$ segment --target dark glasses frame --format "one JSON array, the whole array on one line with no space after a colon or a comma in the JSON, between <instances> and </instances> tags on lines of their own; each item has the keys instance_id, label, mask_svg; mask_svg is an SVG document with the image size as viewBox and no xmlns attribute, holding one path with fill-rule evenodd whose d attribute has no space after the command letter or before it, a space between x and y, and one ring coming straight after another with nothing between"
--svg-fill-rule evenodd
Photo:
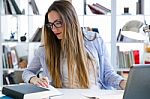
<instances>
[{"instance_id":1,"label":"dark glasses frame","mask_svg":"<svg viewBox=\"0 0 150 99\"><path fill-rule=\"evenodd\" d=\"M55 20L52 24L52 22L47 23L46 26L52 30L54 25L56 27L54 28L59 28L63 26L63 21L60 19Z\"/></svg>"}]
</instances>

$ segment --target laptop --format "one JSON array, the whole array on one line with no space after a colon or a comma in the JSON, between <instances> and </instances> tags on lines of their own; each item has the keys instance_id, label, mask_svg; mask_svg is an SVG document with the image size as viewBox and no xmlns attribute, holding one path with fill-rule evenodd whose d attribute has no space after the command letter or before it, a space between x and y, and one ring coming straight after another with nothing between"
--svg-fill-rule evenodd
<instances>
[{"instance_id":1,"label":"laptop","mask_svg":"<svg viewBox=\"0 0 150 99\"><path fill-rule=\"evenodd\" d=\"M124 92L123 99L150 99L150 63L149 65L145 64L139 64L141 65L136 65L131 67L130 70L128 78L126 87Z\"/></svg>"}]
</instances>

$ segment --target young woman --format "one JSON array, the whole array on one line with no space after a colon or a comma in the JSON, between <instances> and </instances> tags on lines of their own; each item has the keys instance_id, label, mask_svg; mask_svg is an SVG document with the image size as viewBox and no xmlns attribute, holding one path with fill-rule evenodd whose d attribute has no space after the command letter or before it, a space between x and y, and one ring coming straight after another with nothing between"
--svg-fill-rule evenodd
<instances>
[{"instance_id":1,"label":"young woman","mask_svg":"<svg viewBox=\"0 0 150 99\"><path fill-rule=\"evenodd\" d=\"M39 47L39 48L36 52L34 57L32 61L22 75L25 82L34 84L40 86L47 87L49 83L55 87L62 88L92 88L94 87L106 89L111 89L112 87L116 88L120 88L124 89L126 81L114 71L109 62L108 55L103 41L99 34L94 32L82 32L81 28L79 24L78 17L74 8L70 2L65 0L61 0L59 1L54 1L52 5L49 8L45 16L44 33L44 40L43 45ZM43 72L45 77L41 78L36 77L36 73L42 68L43 68Z\"/></svg>"}]
</instances>

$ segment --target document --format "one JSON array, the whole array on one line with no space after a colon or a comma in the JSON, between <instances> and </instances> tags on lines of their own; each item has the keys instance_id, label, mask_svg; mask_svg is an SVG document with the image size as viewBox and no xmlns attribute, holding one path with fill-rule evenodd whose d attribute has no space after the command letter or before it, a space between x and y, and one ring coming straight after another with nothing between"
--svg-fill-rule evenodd
<instances>
[{"instance_id":1,"label":"document","mask_svg":"<svg viewBox=\"0 0 150 99\"><path fill-rule=\"evenodd\" d=\"M122 99L124 91L122 90L89 90L89 91L82 93L82 95L88 98L102 99Z\"/></svg>"},{"instance_id":2,"label":"document","mask_svg":"<svg viewBox=\"0 0 150 99\"><path fill-rule=\"evenodd\" d=\"M49 86L47 89L51 90L50 96L53 96L51 97L56 96L62 95L64 94L57 89L50 85Z\"/></svg>"},{"instance_id":3,"label":"document","mask_svg":"<svg viewBox=\"0 0 150 99\"><path fill-rule=\"evenodd\" d=\"M100 97L100 90L96 90L92 89L87 91L83 93L82 94L82 95L88 98L96 99L100 99L98 98L102 99Z\"/></svg>"}]
</instances>

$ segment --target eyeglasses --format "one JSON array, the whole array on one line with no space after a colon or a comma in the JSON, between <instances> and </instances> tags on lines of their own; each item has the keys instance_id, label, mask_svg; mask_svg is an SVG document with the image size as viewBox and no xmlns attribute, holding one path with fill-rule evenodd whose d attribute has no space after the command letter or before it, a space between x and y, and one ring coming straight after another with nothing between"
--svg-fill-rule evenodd
<instances>
[{"instance_id":1,"label":"eyeglasses","mask_svg":"<svg viewBox=\"0 0 150 99\"><path fill-rule=\"evenodd\" d=\"M56 20L52 23L50 22L47 24L46 25L48 28L53 29L53 25L57 28L58 28L62 27L63 23L61 19L57 19L59 20Z\"/></svg>"}]
</instances>

